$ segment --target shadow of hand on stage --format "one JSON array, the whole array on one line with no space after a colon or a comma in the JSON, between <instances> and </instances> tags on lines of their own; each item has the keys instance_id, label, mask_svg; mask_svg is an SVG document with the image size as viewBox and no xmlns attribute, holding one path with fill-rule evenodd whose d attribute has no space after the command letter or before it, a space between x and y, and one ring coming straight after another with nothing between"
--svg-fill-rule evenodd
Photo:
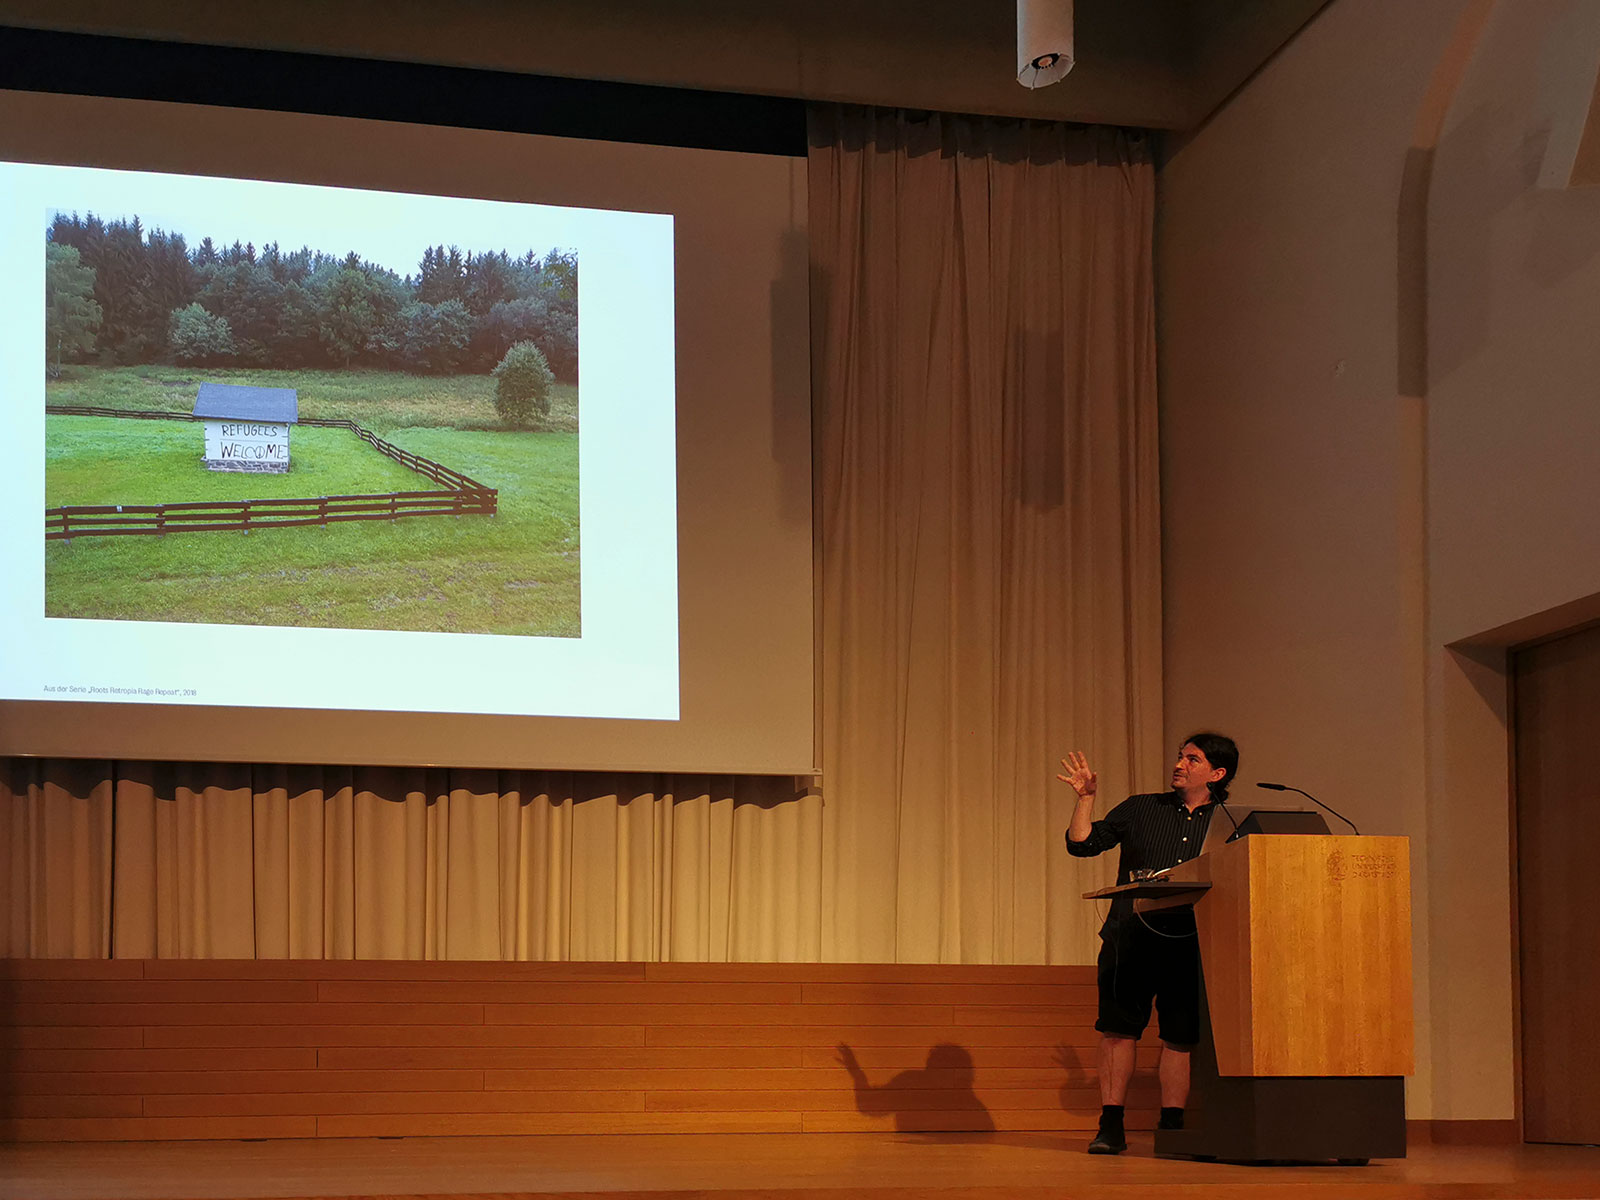
<instances>
[{"instance_id":1,"label":"shadow of hand on stage","mask_svg":"<svg viewBox=\"0 0 1600 1200\"><path fill-rule=\"evenodd\" d=\"M837 1046L838 1060L850 1075L859 1113L872 1116L892 1115L898 1132L962 1132L988 1134L995 1130L993 1118L973 1090L975 1071L971 1053L957 1044L941 1043L930 1048L924 1066L899 1072L882 1085L871 1085L853 1049L844 1043Z\"/></svg>"}]
</instances>

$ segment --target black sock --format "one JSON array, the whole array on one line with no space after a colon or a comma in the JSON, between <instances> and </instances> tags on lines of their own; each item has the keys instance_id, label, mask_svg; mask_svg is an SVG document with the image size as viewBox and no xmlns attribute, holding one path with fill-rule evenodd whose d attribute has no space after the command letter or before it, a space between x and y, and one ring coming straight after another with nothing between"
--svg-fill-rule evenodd
<instances>
[{"instance_id":1,"label":"black sock","mask_svg":"<svg viewBox=\"0 0 1600 1200\"><path fill-rule=\"evenodd\" d=\"M1160 1111L1158 1128L1175 1130L1184 1128L1184 1108L1180 1106L1176 1107L1163 1106Z\"/></svg>"},{"instance_id":2,"label":"black sock","mask_svg":"<svg viewBox=\"0 0 1600 1200\"><path fill-rule=\"evenodd\" d=\"M1124 1105L1102 1105L1099 1127L1102 1132L1113 1132L1122 1133L1124 1126Z\"/></svg>"}]
</instances>

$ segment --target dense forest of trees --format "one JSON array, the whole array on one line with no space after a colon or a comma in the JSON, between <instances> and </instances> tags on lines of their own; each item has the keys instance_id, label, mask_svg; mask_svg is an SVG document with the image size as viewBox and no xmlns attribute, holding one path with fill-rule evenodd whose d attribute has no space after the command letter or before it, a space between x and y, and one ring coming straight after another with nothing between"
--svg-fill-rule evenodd
<instances>
[{"instance_id":1,"label":"dense forest of trees","mask_svg":"<svg viewBox=\"0 0 1600 1200\"><path fill-rule=\"evenodd\" d=\"M59 214L47 231L46 297L48 359L53 373L65 362L152 363L291 368L361 366L433 374L488 373L516 343L531 342L541 350L557 380L577 378L577 255L556 250L513 258L505 250L475 255L442 245L425 249L416 273L403 278L352 253L340 258L305 247L293 251L238 243L219 250L208 237L191 250L181 235L143 228L138 217L111 221Z\"/></svg>"}]
</instances>

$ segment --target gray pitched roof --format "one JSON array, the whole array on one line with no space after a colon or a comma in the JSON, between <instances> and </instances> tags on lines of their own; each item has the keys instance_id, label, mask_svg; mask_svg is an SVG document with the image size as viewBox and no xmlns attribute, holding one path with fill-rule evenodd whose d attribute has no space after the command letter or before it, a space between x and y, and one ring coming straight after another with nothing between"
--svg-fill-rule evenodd
<instances>
[{"instance_id":1,"label":"gray pitched roof","mask_svg":"<svg viewBox=\"0 0 1600 1200\"><path fill-rule=\"evenodd\" d=\"M255 421L296 423L298 419L297 393L295 389L259 387L214 383L201 383L193 412L196 417L234 419Z\"/></svg>"}]
</instances>

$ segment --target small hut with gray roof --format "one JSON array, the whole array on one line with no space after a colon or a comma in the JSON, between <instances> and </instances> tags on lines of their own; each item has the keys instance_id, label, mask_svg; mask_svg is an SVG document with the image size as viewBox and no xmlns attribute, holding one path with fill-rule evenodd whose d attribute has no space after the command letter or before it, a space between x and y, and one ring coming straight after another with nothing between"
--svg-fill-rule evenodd
<instances>
[{"instance_id":1,"label":"small hut with gray roof","mask_svg":"<svg viewBox=\"0 0 1600 1200\"><path fill-rule=\"evenodd\" d=\"M290 469L290 426L298 422L297 392L293 389L258 387L202 382L193 411L195 417L205 419L204 462L210 470L283 473Z\"/></svg>"}]
</instances>

